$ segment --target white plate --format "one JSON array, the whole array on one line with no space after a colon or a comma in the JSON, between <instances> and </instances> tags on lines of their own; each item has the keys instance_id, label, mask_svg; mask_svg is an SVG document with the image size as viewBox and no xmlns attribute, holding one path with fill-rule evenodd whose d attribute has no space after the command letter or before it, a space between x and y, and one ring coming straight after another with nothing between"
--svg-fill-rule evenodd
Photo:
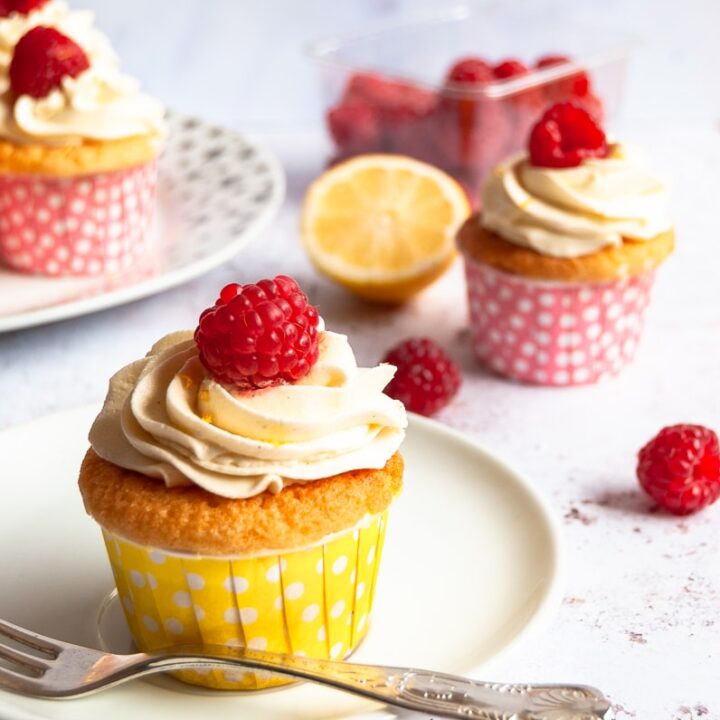
<instances>
[{"instance_id":1,"label":"white plate","mask_svg":"<svg viewBox=\"0 0 720 720\"><path fill-rule=\"evenodd\" d=\"M368 638L354 657L357 661L415 666L480 677L489 662L549 621L559 598L560 550L556 527L542 500L521 476L457 433L433 421L413 416L403 451L407 464L404 492L391 515L373 622ZM113 583L98 530L84 512L75 482L79 465L86 448L86 432L97 409L88 407L52 416L0 433L1 485L0 494L0 617L43 633L82 644L97 645L97 610ZM339 692L308 684L271 692L250 694L195 691L179 683L137 681L87 698L61 702L34 700L0 692L0 716L8 720L47 718L59 720L119 720L133 717L184 720L285 718L314 720L356 716L379 706ZM381 711L371 717L388 717Z\"/></svg>"},{"instance_id":2,"label":"white plate","mask_svg":"<svg viewBox=\"0 0 720 720\"><path fill-rule=\"evenodd\" d=\"M281 205L285 192L285 176L279 163L271 153L233 131L211 125L199 119L173 114L169 118L169 136L167 145L159 161L158 201L151 233L157 259L152 274L143 277L53 278L25 275L0 268L0 333L82 315L138 299L178 285L206 272L233 257L271 220Z\"/></svg>"}]
</instances>

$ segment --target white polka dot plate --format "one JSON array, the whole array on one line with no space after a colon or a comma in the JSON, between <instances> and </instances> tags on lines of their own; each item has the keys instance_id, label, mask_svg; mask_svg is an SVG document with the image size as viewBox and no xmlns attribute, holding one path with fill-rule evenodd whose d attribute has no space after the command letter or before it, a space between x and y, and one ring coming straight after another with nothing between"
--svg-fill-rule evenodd
<instances>
[{"instance_id":1,"label":"white polka dot plate","mask_svg":"<svg viewBox=\"0 0 720 720\"><path fill-rule=\"evenodd\" d=\"M233 131L214 126L196 118L173 114L169 118L170 132L167 144L160 158L156 206L149 237L151 249L148 261L136 266L88 277L47 277L24 274L0 267L0 333L70 318L129 302L173 287L205 273L234 256L273 218L285 196L285 177L280 164L270 152ZM81 194L73 202L87 206ZM59 246L58 253L67 249Z\"/></svg>"},{"instance_id":2,"label":"white polka dot plate","mask_svg":"<svg viewBox=\"0 0 720 720\"><path fill-rule=\"evenodd\" d=\"M369 636L353 658L359 661L423 667L489 679L503 679L498 659L547 625L561 596L561 548L556 524L536 491L516 472L456 432L436 422L413 416L403 451L407 463L404 493L392 509ZM45 634L98 648L102 638L114 651L129 651L129 633L116 603L105 602L113 582L99 529L84 512L76 484L77 471L86 447L86 432L98 408L87 407L47 417L0 433L3 482L0 486L0 617ZM5 720L91 720L136 717L175 720L277 719L386 718L394 716L373 703L310 684L248 694L198 689L160 677L151 681L137 681L84 699L60 702L35 700L0 692L0 716Z\"/></svg>"}]
</instances>

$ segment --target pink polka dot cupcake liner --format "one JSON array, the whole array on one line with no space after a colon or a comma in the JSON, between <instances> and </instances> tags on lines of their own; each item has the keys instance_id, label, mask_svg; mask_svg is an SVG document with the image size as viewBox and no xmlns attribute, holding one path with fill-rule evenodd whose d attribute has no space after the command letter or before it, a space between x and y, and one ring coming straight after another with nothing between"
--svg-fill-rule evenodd
<instances>
[{"instance_id":1,"label":"pink polka dot cupcake liner","mask_svg":"<svg viewBox=\"0 0 720 720\"><path fill-rule=\"evenodd\" d=\"M315 546L254 556L197 556L141 546L103 529L105 543L125 617L136 645L142 652L183 644L213 644L327 659L346 659L358 646L368 632L387 523L387 512L369 519L362 526L334 536ZM185 670L172 673L177 679L194 685L227 690L258 690L287 684L294 681L261 671L217 670Z\"/></svg>"},{"instance_id":2,"label":"pink polka dot cupcake liner","mask_svg":"<svg viewBox=\"0 0 720 720\"><path fill-rule=\"evenodd\" d=\"M654 280L654 272L605 283L569 283L536 281L503 273L465 257L472 339L476 354L485 365L497 373L520 381L542 385L565 386L593 383L603 377L616 374L632 360L642 331L644 314Z\"/></svg>"},{"instance_id":3,"label":"pink polka dot cupcake liner","mask_svg":"<svg viewBox=\"0 0 720 720\"><path fill-rule=\"evenodd\" d=\"M96 276L124 272L145 261L149 253L149 231L155 200L158 166L153 162L122 170L68 178L27 175L0 175L0 263L19 272L52 276Z\"/></svg>"}]
</instances>

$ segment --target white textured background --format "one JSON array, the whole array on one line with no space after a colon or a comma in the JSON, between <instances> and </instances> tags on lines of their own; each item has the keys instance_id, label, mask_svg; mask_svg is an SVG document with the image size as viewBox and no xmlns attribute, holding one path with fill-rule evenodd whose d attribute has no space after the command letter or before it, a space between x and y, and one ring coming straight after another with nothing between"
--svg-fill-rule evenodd
<instances>
[{"instance_id":1,"label":"white textured background","mask_svg":"<svg viewBox=\"0 0 720 720\"><path fill-rule=\"evenodd\" d=\"M521 387L485 374L473 361L464 331L465 307L459 267L411 306L391 313L365 307L316 275L297 247L297 207L305 186L322 166L324 149L319 134L319 99L314 69L301 53L308 40L396 16L446 6L429 0L263 0L95 0L84 3L97 10L100 25L110 34L129 71L169 105L262 136L284 161L289 178L288 200L276 223L242 257L182 288L114 310L42 328L0 336L0 427L101 398L112 370L143 353L165 331L190 325L222 284L232 279L244 281L282 271L294 273L305 283L331 325L350 334L360 360L373 363L398 335L426 332L446 344L465 370L465 383L458 401L439 418L477 438L526 472L550 498L565 523L571 570L565 601L553 627L544 640L495 669L496 677L509 680L584 681L601 687L613 698L617 720L720 720L720 506L683 521L652 512L650 505L634 490L634 453L662 424L693 420L720 428L720 287L718 275L720 172L720 1L604 0L531 3L534 11L544 7L548 16L621 27L636 34L640 42L632 64L621 132L648 147L657 166L672 177L679 242L677 253L661 274L637 362L616 380L596 387L562 390ZM517 29L517 48L533 29L530 23Z\"/></svg>"}]
</instances>

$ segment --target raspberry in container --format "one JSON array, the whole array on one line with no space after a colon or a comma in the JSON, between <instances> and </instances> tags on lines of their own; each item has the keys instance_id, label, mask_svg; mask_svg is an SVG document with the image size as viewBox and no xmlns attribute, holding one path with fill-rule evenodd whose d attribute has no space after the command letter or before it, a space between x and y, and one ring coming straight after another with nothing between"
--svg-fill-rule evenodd
<instances>
[{"instance_id":1,"label":"raspberry in container","mask_svg":"<svg viewBox=\"0 0 720 720\"><path fill-rule=\"evenodd\" d=\"M474 10L462 7L444 13L402 22L352 36L332 38L315 43L309 51L319 68L324 93L326 129L333 146L331 163L360 153L399 153L432 163L453 175L466 187L471 197L477 200L483 180L500 160L521 148L532 124L543 109L556 102L573 101L588 109L600 122L613 121L620 104L631 40L626 34L600 28L577 27L538 16L521 15L496 6ZM518 45L518 28L531 22L534 32L524 34L522 47Z\"/></svg>"}]
</instances>

